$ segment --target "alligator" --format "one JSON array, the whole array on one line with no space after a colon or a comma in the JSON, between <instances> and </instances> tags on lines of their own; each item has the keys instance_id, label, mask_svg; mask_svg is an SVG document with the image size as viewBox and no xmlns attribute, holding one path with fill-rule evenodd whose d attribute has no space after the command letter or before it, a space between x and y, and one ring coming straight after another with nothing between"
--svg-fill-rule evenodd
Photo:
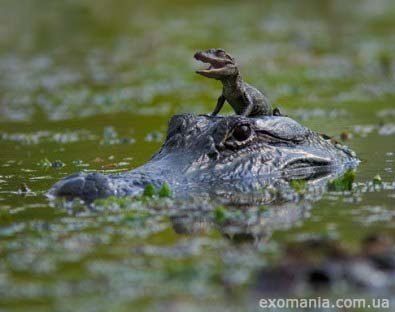
<instances>
[{"instance_id":1,"label":"alligator","mask_svg":"<svg viewBox=\"0 0 395 312\"><path fill-rule=\"evenodd\" d=\"M244 82L234 58L222 49L210 49L206 51L199 51L195 53L194 58L202 62L210 64L208 68L203 70L197 70L196 73L206 77L215 79L221 81L223 86L222 94L218 98L216 106L212 114L214 116L218 114L226 101L232 106L236 114L246 116L280 115L281 115L279 109L273 109L266 95L254 87Z\"/></svg>"},{"instance_id":2,"label":"alligator","mask_svg":"<svg viewBox=\"0 0 395 312\"><path fill-rule=\"evenodd\" d=\"M191 192L202 192L213 188L218 185L227 186L229 191L247 192L273 183L278 180L307 179L329 173L340 173L357 165L359 161L355 153L347 147L333 141L329 138L304 127L291 118L282 116L265 116L250 118L241 115L217 116L183 114L174 116L170 119L166 139L159 151L155 153L147 163L133 170L123 173L106 175L98 172L82 172L71 175L56 183L47 193L48 197L80 198L88 202L98 198L113 196L123 197L141 195L149 183L158 189L167 183L175 196Z\"/></svg>"}]
</instances>

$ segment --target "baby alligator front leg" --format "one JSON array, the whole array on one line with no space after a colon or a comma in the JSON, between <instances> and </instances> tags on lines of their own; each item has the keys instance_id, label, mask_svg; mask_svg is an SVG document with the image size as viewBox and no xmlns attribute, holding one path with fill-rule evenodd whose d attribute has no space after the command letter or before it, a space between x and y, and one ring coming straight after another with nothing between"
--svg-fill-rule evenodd
<instances>
[{"instance_id":1,"label":"baby alligator front leg","mask_svg":"<svg viewBox=\"0 0 395 312\"><path fill-rule=\"evenodd\" d=\"M222 95L218 98L216 106L214 110L211 115L214 116L215 116L219 113L223 106L225 101L225 97Z\"/></svg>"},{"instance_id":2,"label":"baby alligator front leg","mask_svg":"<svg viewBox=\"0 0 395 312\"><path fill-rule=\"evenodd\" d=\"M241 115L244 116L248 117L251 113L253 109L254 105L252 100L250 96L250 95L246 94L248 93L243 92L243 98L245 106L244 110L242 111Z\"/></svg>"}]
</instances>

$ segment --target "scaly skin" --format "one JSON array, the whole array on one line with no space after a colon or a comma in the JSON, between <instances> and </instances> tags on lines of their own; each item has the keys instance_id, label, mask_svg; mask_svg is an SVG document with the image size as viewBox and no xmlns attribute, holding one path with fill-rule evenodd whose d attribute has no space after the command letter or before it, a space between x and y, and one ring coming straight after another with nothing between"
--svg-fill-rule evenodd
<instances>
[{"instance_id":1,"label":"scaly skin","mask_svg":"<svg viewBox=\"0 0 395 312\"><path fill-rule=\"evenodd\" d=\"M224 186L231 192L240 190L247 192L281 180L300 179L307 179L328 173L341 173L346 169L357 165L358 161L354 152L302 126L290 118L279 116L269 116L252 118L236 115L224 117L185 114L172 117L170 121L166 140L158 152L144 165L126 173L107 175L99 173L78 173L65 178L54 185L48 192L49 197L62 196L69 198L78 197L88 201L113 195L121 197L141 194L149 183L159 188L167 182L176 195L191 192L201 192L208 191L218 185Z\"/></svg>"},{"instance_id":2,"label":"scaly skin","mask_svg":"<svg viewBox=\"0 0 395 312\"><path fill-rule=\"evenodd\" d=\"M200 51L195 53L194 57L199 61L210 64L208 69L195 71L197 73L206 77L216 79L221 81L223 86L222 95L217 99L217 104L212 114L214 116L218 114L226 101L231 105L237 115L248 116L258 116L273 115L273 111L270 103L265 94L264 94L254 87L244 82L242 78L234 58L227 53L222 49L210 49L204 52ZM279 114L279 110L275 110L274 114Z\"/></svg>"}]
</instances>

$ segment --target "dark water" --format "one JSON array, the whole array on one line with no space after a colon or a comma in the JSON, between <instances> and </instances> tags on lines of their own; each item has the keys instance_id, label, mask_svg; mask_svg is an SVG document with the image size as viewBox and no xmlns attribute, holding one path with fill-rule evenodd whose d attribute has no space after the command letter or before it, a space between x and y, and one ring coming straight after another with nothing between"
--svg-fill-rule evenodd
<instances>
[{"instance_id":1,"label":"dark water","mask_svg":"<svg viewBox=\"0 0 395 312\"><path fill-rule=\"evenodd\" d=\"M255 271L281 255L285 244L322 236L332 238L352 249L368 234L382 232L394 235L395 167L395 72L395 6L393 1L277 1L241 3L234 1L184 3L178 0L170 3L147 1L6 1L0 3L0 310L89 311L128 311L132 308L156 310L258 310L257 301L250 296ZM220 89L219 84L197 76L193 71L202 66L192 60L194 50L221 46L237 57L245 80L261 89L265 89L274 103L293 118L314 130L340 138L341 134L350 133L353 137L345 143L354 149L362 161L356 172L357 191L342 194L329 192L295 217L274 226L267 222L259 229L266 233L257 241L240 244L228 239L221 227L197 222L189 234L178 231L174 220L180 216L173 202L171 210L142 208L140 203L133 203L124 209L113 205L99 212L90 212L82 207L72 210L49 203L43 194L55 181L68 174L83 170L123 171L141 165L158 149L165 133L168 118L175 113L188 112L200 113L212 110ZM57 169L45 166L44 160L60 160L65 166ZM306 204L302 201L292 204L286 215L299 210ZM25 195L17 194L23 182L33 191ZM377 188L371 182L377 174L383 181ZM269 209L268 216L281 212Z\"/></svg>"}]
</instances>

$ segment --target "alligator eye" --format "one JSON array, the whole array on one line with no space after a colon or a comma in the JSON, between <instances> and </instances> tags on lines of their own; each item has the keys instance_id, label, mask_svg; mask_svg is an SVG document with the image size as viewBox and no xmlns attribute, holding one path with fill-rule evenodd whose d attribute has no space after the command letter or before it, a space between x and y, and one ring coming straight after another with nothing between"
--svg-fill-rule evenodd
<instances>
[{"instance_id":1,"label":"alligator eye","mask_svg":"<svg viewBox=\"0 0 395 312\"><path fill-rule=\"evenodd\" d=\"M251 134L251 130L249 126L245 125L240 125L242 126L236 126L233 131L233 137L238 141L243 141L247 140L250 136Z\"/></svg>"}]
</instances>

